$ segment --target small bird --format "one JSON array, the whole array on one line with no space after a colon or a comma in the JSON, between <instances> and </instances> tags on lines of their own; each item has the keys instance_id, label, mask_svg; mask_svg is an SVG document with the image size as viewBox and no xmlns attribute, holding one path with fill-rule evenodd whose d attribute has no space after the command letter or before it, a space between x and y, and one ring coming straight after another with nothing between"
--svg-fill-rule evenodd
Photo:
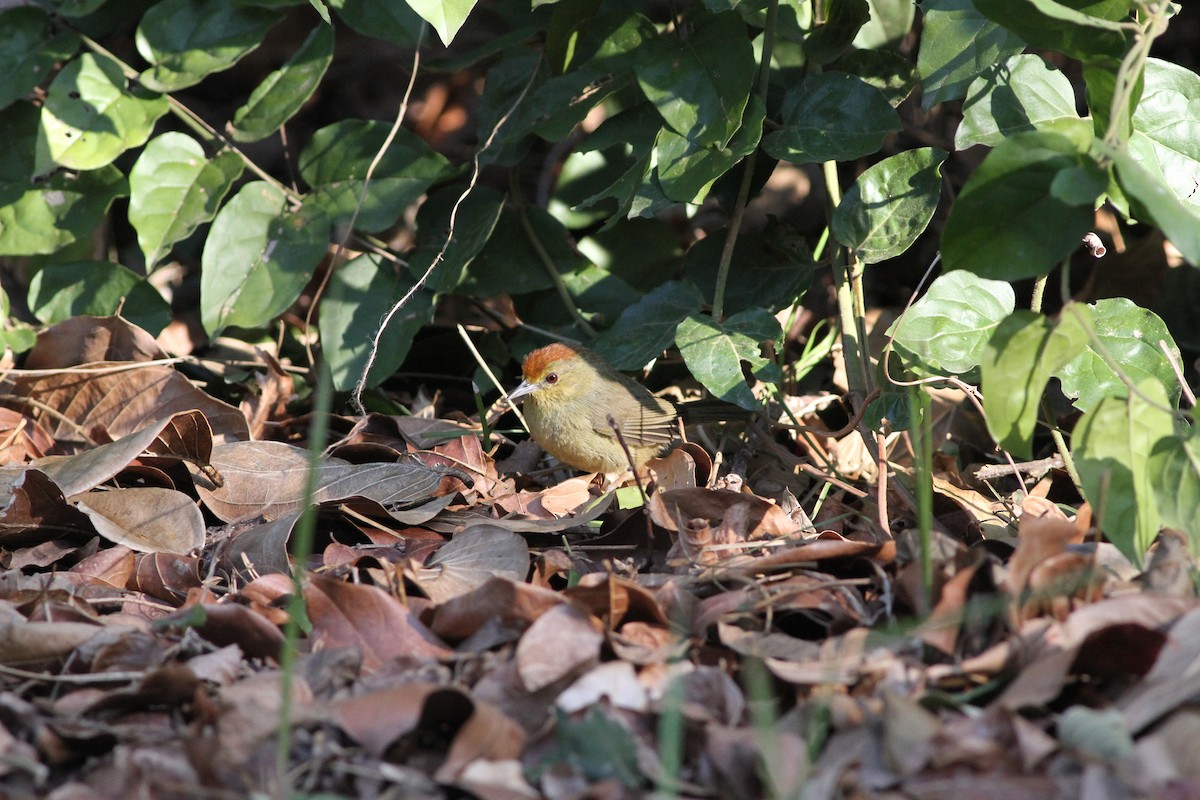
<instances>
[{"instance_id":1,"label":"small bird","mask_svg":"<svg viewBox=\"0 0 1200 800\"><path fill-rule=\"evenodd\" d=\"M620 472L630 467L630 461L609 419L613 420L632 457L634 467L641 469L649 459L660 455L681 437L678 410L669 401L656 397L640 384L616 370L597 354L580 346L554 343L531 352L522 364L523 381L509 396L510 400L523 399L524 414L533 436L544 449L563 463L584 471L609 473Z\"/></svg>"}]
</instances>

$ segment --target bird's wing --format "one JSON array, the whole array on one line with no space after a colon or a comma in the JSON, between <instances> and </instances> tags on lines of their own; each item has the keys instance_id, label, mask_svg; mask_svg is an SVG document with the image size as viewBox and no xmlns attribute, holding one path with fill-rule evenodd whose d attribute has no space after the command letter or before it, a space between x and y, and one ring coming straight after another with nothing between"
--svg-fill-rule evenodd
<instances>
[{"instance_id":1,"label":"bird's wing","mask_svg":"<svg viewBox=\"0 0 1200 800\"><path fill-rule=\"evenodd\" d=\"M670 402L648 395L639 399L636 412L617 422L621 435L630 446L664 447L679 439L678 416L675 408ZM594 418L594 428L597 432L609 437L615 437L613 428L608 421L608 411L599 408Z\"/></svg>"}]
</instances>

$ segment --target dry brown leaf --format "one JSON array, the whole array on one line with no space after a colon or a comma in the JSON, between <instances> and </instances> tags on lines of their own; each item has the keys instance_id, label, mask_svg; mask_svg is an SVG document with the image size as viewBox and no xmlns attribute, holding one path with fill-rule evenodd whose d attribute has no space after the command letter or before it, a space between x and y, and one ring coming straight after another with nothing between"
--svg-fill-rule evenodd
<instances>
[{"instance_id":1,"label":"dry brown leaf","mask_svg":"<svg viewBox=\"0 0 1200 800\"><path fill-rule=\"evenodd\" d=\"M26 369L51 370L101 362L129 361L138 362L166 358L165 354L146 331L120 317L95 317L79 316L63 321L39 333L36 344L27 356L25 364Z\"/></svg>"},{"instance_id":2,"label":"dry brown leaf","mask_svg":"<svg viewBox=\"0 0 1200 800\"><path fill-rule=\"evenodd\" d=\"M381 758L400 740L424 731L426 740L433 736L451 738L449 749L435 777L441 782L453 782L469 763L479 758L498 760L514 758L520 754L524 743L524 732L500 711L456 688L427 682L413 681L388 689L371 692L336 702L331 708L332 717L348 736L364 748L372 757Z\"/></svg>"},{"instance_id":3,"label":"dry brown leaf","mask_svg":"<svg viewBox=\"0 0 1200 800\"><path fill-rule=\"evenodd\" d=\"M730 530L731 540L788 536L800 533L800 528L779 507L760 497L750 494L696 488L674 490L651 495L648 508L655 524L673 532L697 519L706 520L715 527L726 525Z\"/></svg>"},{"instance_id":4,"label":"dry brown leaf","mask_svg":"<svg viewBox=\"0 0 1200 800\"><path fill-rule=\"evenodd\" d=\"M123 546L115 546L100 551L84 559L70 569L72 573L87 575L117 588L124 588L128 586L136 567L136 557L132 550Z\"/></svg>"},{"instance_id":5,"label":"dry brown leaf","mask_svg":"<svg viewBox=\"0 0 1200 800\"><path fill-rule=\"evenodd\" d=\"M34 418L9 408L0 407L0 465L27 462L44 456L53 445L53 438Z\"/></svg>"},{"instance_id":6,"label":"dry brown leaf","mask_svg":"<svg viewBox=\"0 0 1200 800\"><path fill-rule=\"evenodd\" d=\"M921 625L919 635L922 641L948 655L955 655L957 650L958 633L964 621L964 611L966 607L968 588L979 568L986 562L979 558L975 563L959 570L942 588L941 595L928 619Z\"/></svg>"},{"instance_id":7,"label":"dry brown leaf","mask_svg":"<svg viewBox=\"0 0 1200 800\"><path fill-rule=\"evenodd\" d=\"M237 442L214 447L211 462L225 484L217 487L204 475L193 470L193 478L202 500L211 511L225 522L242 522L263 516L277 518L298 509L306 499L309 460L307 451L281 442ZM416 463L354 465L340 459L322 458L316 467L315 490L309 499L314 503L332 502L358 496L378 502L388 509L422 503L434 497L445 472Z\"/></svg>"},{"instance_id":8,"label":"dry brown leaf","mask_svg":"<svg viewBox=\"0 0 1200 800\"><path fill-rule=\"evenodd\" d=\"M598 661L604 638L598 623L593 617L574 605L559 605L548 610L539 617L522 636L516 649L516 659L519 675L526 690L533 692L560 681L577 676Z\"/></svg>"},{"instance_id":9,"label":"dry brown leaf","mask_svg":"<svg viewBox=\"0 0 1200 800\"><path fill-rule=\"evenodd\" d=\"M25 468L0 468L0 539L8 549L24 543L42 541L76 531L91 531L88 518L68 504L60 488L41 470Z\"/></svg>"},{"instance_id":10,"label":"dry brown leaf","mask_svg":"<svg viewBox=\"0 0 1200 800\"><path fill-rule=\"evenodd\" d=\"M350 584L331 578L312 574L303 590L308 614L313 627L311 635L313 651L341 647L356 647L361 651L364 670L376 670L391 658L404 657L429 660L452 657L454 653L441 642L420 622L412 611L390 595L372 586Z\"/></svg>"},{"instance_id":11,"label":"dry brown leaf","mask_svg":"<svg viewBox=\"0 0 1200 800\"><path fill-rule=\"evenodd\" d=\"M156 419L145 426L114 441L91 448L71 456L54 456L38 461L32 466L41 470L54 481L67 496L83 493L112 479L142 454L157 445L161 448L163 444L160 438L166 431L197 430L199 426L196 417L199 412L190 410ZM203 445L195 443L196 453L203 452ZM174 434L168 434L168 438L174 438Z\"/></svg>"},{"instance_id":12,"label":"dry brown leaf","mask_svg":"<svg viewBox=\"0 0 1200 800\"><path fill-rule=\"evenodd\" d=\"M437 606L433 611L429 626L433 633L446 641L457 642L472 636L486 624L493 624L506 629L517 631L524 630L549 609L566 601L559 592L494 576L468 594L461 595Z\"/></svg>"},{"instance_id":13,"label":"dry brown leaf","mask_svg":"<svg viewBox=\"0 0 1200 800\"><path fill-rule=\"evenodd\" d=\"M505 578L516 582L524 580L529 570L529 550L524 538L498 527L484 524L470 527L458 533L426 560L423 566L406 569L406 573L430 599L439 604L471 592L493 577Z\"/></svg>"},{"instance_id":14,"label":"dry brown leaf","mask_svg":"<svg viewBox=\"0 0 1200 800\"><path fill-rule=\"evenodd\" d=\"M189 604L164 620L185 623L206 640L220 647L236 644L248 657L278 660L284 640L282 631L264 616L248 607L231 602L205 602L200 604L202 613L197 614Z\"/></svg>"},{"instance_id":15,"label":"dry brown leaf","mask_svg":"<svg viewBox=\"0 0 1200 800\"><path fill-rule=\"evenodd\" d=\"M1028 498L1026 511L1020 519L1018 545L1009 563L1009 592L1018 599L1028 586L1029 575L1039 563L1064 551L1077 535L1076 528L1057 507L1044 501Z\"/></svg>"},{"instance_id":16,"label":"dry brown leaf","mask_svg":"<svg viewBox=\"0 0 1200 800\"><path fill-rule=\"evenodd\" d=\"M116 439L145 428L178 413L199 410L209 420L215 442L248 439L246 422L238 410L210 396L191 384L184 376L170 367L153 365L124 369L129 364L101 363L88 368L105 371L59 373L43 377L17 379L13 392L32 399L49 411L36 416L60 443L60 450L65 444L90 445ZM86 439L79 434L86 431Z\"/></svg>"},{"instance_id":17,"label":"dry brown leaf","mask_svg":"<svg viewBox=\"0 0 1200 800\"><path fill-rule=\"evenodd\" d=\"M202 585L200 574L201 561L198 557L158 553L151 553L138 556L136 560L136 568L130 588L175 605L181 605L189 591Z\"/></svg>"},{"instance_id":18,"label":"dry brown leaf","mask_svg":"<svg viewBox=\"0 0 1200 800\"><path fill-rule=\"evenodd\" d=\"M76 648L105 628L97 625L79 622L50 622L15 620L0 620L0 663L11 666L33 666L66 657Z\"/></svg>"},{"instance_id":19,"label":"dry brown leaf","mask_svg":"<svg viewBox=\"0 0 1200 800\"><path fill-rule=\"evenodd\" d=\"M1134 675L1143 674L1150 669L1168 637L1161 630L1196 605L1195 601L1151 595L1130 594L1109 598L1073 611L1064 622L1049 622L1043 619L1033 619L1023 625L1017 638L1008 645L1019 659L1021 668L998 701L1003 707L1015 710L1028 706L1040 707L1057 696L1072 669L1085 673L1094 668ZM1090 649L1086 652L1082 651L1086 643Z\"/></svg>"},{"instance_id":20,"label":"dry brown leaf","mask_svg":"<svg viewBox=\"0 0 1200 800\"><path fill-rule=\"evenodd\" d=\"M246 580L268 574L281 574L290 575L291 565L288 548L288 542L303 512L297 509L270 521L242 528L228 540L228 546L221 551L221 562L224 567Z\"/></svg>"},{"instance_id":21,"label":"dry brown leaf","mask_svg":"<svg viewBox=\"0 0 1200 800\"><path fill-rule=\"evenodd\" d=\"M205 528L202 514L193 500L181 492L156 488L130 488L88 492L68 498L72 503L90 519L97 532L106 539L140 552L187 554L204 546Z\"/></svg>"},{"instance_id":22,"label":"dry brown leaf","mask_svg":"<svg viewBox=\"0 0 1200 800\"><path fill-rule=\"evenodd\" d=\"M609 573L588 573L580 578L577 584L563 592L564 596L582 606L598 619L604 620L610 629L617 629L629 621L641 621L664 625L668 623L664 610L653 593L634 581Z\"/></svg>"}]
</instances>

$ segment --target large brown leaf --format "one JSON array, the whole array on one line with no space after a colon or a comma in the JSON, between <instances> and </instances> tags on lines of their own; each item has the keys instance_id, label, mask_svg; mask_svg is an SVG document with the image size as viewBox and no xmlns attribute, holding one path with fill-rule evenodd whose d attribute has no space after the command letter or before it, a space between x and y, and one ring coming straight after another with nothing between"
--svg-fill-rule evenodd
<instances>
[{"instance_id":1,"label":"large brown leaf","mask_svg":"<svg viewBox=\"0 0 1200 800\"><path fill-rule=\"evenodd\" d=\"M473 526L457 534L425 561L424 565L412 567L405 571L435 603L442 603L472 591L494 577L506 578L516 582L524 580L529 570L529 549L523 538L502 528L485 524Z\"/></svg>"},{"instance_id":2,"label":"large brown leaf","mask_svg":"<svg viewBox=\"0 0 1200 800\"><path fill-rule=\"evenodd\" d=\"M350 584L335 579L314 575L309 578L304 593L308 615L313 627L311 637L314 650L342 647L356 647L361 652L364 670L377 669L392 658L407 657L422 660L433 660L453 657L454 653L434 636L416 617L412 611L390 595L372 586Z\"/></svg>"},{"instance_id":3,"label":"large brown leaf","mask_svg":"<svg viewBox=\"0 0 1200 800\"><path fill-rule=\"evenodd\" d=\"M90 519L99 534L108 540L140 552L186 554L203 546L205 539L205 528L202 514L193 500L181 492L151 487L93 491L71 497L70 501Z\"/></svg>"},{"instance_id":4,"label":"large brown leaf","mask_svg":"<svg viewBox=\"0 0 1200 800\"><path fill-rule=\"evenodd\" d=\"M215 441L222 442L248 439L248 424L237 409L205 393L172 368L160 365L104 362L87 366L86 371L61 372L39 377L19 377L11 392L37 402L40 410L33 414L59 442L59 450L101 443L139 431L179 413L198 409L207 418Z\"/></svg>"},{"instance_id":5,"label":"large brown leaf","mask_svg":"<svg viewBox=\"0 0 1200 800\"><path fill-rule=\"evenodd\" d=\"M193 478L202 500L213 513L226 522L241 522L261 517L277 518L301 508L306 499L309 465L308 451L284 443L267 442L238 442L214 446L211 463L224 485L218 486L206 475L194 470ZM414 462L355 465L335 458L322 458L317 465L312 496L307 498L312 503L334 502L354 497L364 497L382 504L386 508L404 508L431 500L446 472Z\"/></svg>"}]
</instances>

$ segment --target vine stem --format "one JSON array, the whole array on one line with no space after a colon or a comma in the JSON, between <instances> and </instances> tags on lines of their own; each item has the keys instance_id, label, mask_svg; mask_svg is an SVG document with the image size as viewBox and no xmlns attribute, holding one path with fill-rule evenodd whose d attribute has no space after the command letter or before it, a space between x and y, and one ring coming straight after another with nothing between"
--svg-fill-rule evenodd
<instances>
[{"instance_id":1,"label":"vine stem","mask_svg":"<svg viewBox=\"0 0 1200 800\"><path fill-rule=\"evenodd\" d=\"M756 161L757 148L744 159L741 180L731 216L727 235L720 258L714 293L712 316L718 322L723 321L725 292L735 247L748 202ZM771 0L767 9L756 93L765 104L769 87L770 65L778 16L779 0Z\"/></svg>"},{"instance_id":2,"label":"vine stem","mask_svg":"<svg viewBox=\"0 0 1200 800\"><path fill-rule=\"evenodd\" d=\"M1109 121L1103 141L1112 148L1122 147L1128 135L1122 122L1125 117L1138 81L1149 55L1152 43L1166 30L1170 0L1160 0L1143 6L1147 15L1146 20L1138 25L1133 44L1118 68L1116 75Z\"/></svg>"},{"instance_id":3,"label":"vine stem","mask_svg":"<svg viewBox=\"0 0 1200 800\"><path fill-rule=\"evenodd\" d=\"M486 140L474 154L471 173L468 183L451 208L446 236L441 247L425 271L384 316L377 327L358 380L351 394L351 403L360 414L366 414L362 399L372 368L378 356L384 334L392 320L425 285L434 271L443 260L456 232L459 209L477 185L482 169L481 157L491 146L501 130L523 101L536 80L540 64L535 66L528 80L512 104L495 124Z\"/></svg>"},{"instance_id":4,"label":"vine stem","mask_svg":"<svg viewBox=\"0 0 1200 800\"><path fill-rule=\"evenodd\" d=\"M852 395L863 397L871 391L872 383L867 365L869 357L865 352L866 340L864 320L865 316L862 286L863 263L857 257L846 253L840 245L835 245L832 255L833 274L842 336L842 349L848 387ZM833 213L842 200L836 161L827 161L822 164L828 204L828 218L832 224Z\"/></svg>"}]
</instances>

